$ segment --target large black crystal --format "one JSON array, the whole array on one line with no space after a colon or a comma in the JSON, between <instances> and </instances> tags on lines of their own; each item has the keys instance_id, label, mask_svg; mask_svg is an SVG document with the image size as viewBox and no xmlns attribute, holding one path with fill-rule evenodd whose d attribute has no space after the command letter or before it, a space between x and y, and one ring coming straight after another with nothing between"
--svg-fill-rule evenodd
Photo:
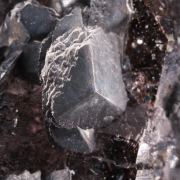
<instances>
[{"instance_id":1,"label":"large black crystal","mask_svg":"<svg viewBox=\"0 0 180 180\"><path fill-rule=\"evenodd\" d=\"M46 113L47 121L51 124L52 122L57 129L49 128L52 136L55 141L64 146L67 146L61 142L62 135L57 137L57 130L64 132L64 129L75 137L81 136L87 144L88 131L90 131L94 128L106 127L110 123L126 109L127 97L124 84L122 79L120 57L117 37L114 33L107 34L100 28L89 28L83 27L81 15L75 10L75 16L67 16L64 18L73 23L69 26L68 21L61 20L55 30L53 34L54 41L52 43L47 53L45 63L41 74L43 82L43 102ZM76 145L76 148L80 148L82 146ZM92 144L88 147L92 150ZM82 135L85 130L86 136ZM57 33L60 33L59 37L57 37Z\"/></svg>"},{"instance_id":2,"label":"large black crystal","mask_svg":"<svg viewBox=\"0 0 180 180\"><path fill-rule=\"evenodd\" d=\"M114 34L105 34L102 29L88 30L84 31L80 28L77 28L69 34L67 33L63 36L56 39L56 40L51 46L46 57L45 65L42 71L42 77L45 85L44 88L44 103L50 110L55 123L59 126L66 128L74 128L78 126L85 129L101 127L106 124L106 117L110 116L114 117L121 114L125 110L127 99L121 74L121 70L120 59L118 55L118 46Z\"/></svg>"}]
</instances>

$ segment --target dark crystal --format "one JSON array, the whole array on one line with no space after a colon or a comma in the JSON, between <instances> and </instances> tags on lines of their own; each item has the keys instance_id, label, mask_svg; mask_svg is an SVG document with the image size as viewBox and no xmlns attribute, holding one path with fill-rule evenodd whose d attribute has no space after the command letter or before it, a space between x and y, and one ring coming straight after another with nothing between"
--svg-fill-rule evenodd
<instances>
[{"instance_id":1,"label":"dark crystal","mask_svg":"<svg viewBox=\"0 0 180 180\"><path fill-rule=\"evenodd\" d=\"M59 146L64 147L69 145L63 143L64 136L60 135L64 131L73 148L67 147L67 149L71 149L75 148L74 151L82 151L80 147L87 147L88 144L89 151L94 151L94 146L92 149L93 135L88 140L89 131L92 132L94 128L106 127L112 123L114 119L122 113L126 109L127 98L123 81L122 80L120 58L117 39L115 34L107 34L100 28L90 29L83 27L81 14L79 10L75 8L74 16L65 16L58 24L53 33L52 39L53 41L46 55L45 63L41 74L43 81L43 101L44 109L46 112L46 120L49 127L50 134ZM79 137L80 141L84 140L85 146L75 145ZM70 137L76 138L73 141ZM74 22L69 24L65 22ZM58 130L63 131L58 133ZM69 132L69 139L68 136L68 130Z\"/></svg>"},{"instance_id":2,"label":"dark crystal","mask_svg":"<svg viewBox=\"0 0 180 180\"><path fill-rule=\"evenodd\" d=\"M31 37L37 39L45 37L50 31L52 31L55 25L56 21L56 16L55 12L51 9L44 6L41 6L37 4L33 4L27 3L27 5L25 5L21 11L20 17L22 23L29 33ZM30 15L33 14L33 16Z\"/></svg>"}]
</instances>

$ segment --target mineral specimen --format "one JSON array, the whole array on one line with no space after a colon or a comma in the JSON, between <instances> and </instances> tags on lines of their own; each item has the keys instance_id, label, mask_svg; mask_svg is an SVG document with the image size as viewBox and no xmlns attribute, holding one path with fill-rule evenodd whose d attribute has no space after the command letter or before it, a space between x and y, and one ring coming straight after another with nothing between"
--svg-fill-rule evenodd
<instances>
[{"instance_id":1,"label":"mineral specimen","mask_svg":"<svg viewBox=\"0 0 180 180\"><path fill-rule=\"evenodd\" d=\"M6 17L0 31L0 89L18 60L17 70L13 73L38 82L39 73L42 84L42 102L44 117L50 140L62 150L57 152L53 147L44 152L45 157L40 155L42 146L39 150L37 161L42 160L37 166L30 166L32 170L40 166L43 171L42 176L48 180L60 179L65 180L77 179L88 180L114 179L118 180L133 179L141 180L146 179L178 179L180 174L179 163L180 145L179 147L180 135L179 131L180 107L180 49L178 45L179 41L179 6L177 0L115 0L111 1L105 0L62 0L42 1L54 9L40 5L36 0L28 0L17 4ZM32 174L26 171L22 175L10 175L7 180L23 179L40 180L41 172ZM30 131L30 135L39 133L41 128L39 117L34 117L35 121ZM26 143L30 141L33 153L42 145L37 137L36 145L32 143L31 138L26 141L22 140L22 147L26 149ZM16 82L6 90L13 96L22 95L14 85ZM7 159L23 154L20 149L8 153L12 156ZM64 164L66 169L52 172L49 177L45 177L54 167L61 169ZM6 156L5 158L0 172L6 173ZM6 101L0 95L4 102L0 107L6 114ZM22 125L19 117L17 125L17 119L13 120L13 127ZM22 167L15 161L10 170ZM53 160L60 155L64 158L61 163ZM5 151L7 139L0 146ZM47 171L44 175L44 167L51 167ZM26 166L35 158L30 157ZM28 94L30 85L26 89L24 94ZM6 132L4 124L0 129ZM45 161L49 165L41 166ZM35 108L39 115L41 110ZM13 113L18 114L19 108ZM18 83L21 88L24 83ZM167 5L173 9L166 9ZM51 163L56 165L52 168ZM167 54L165 60L162 59ZM26 130L23 125L22 130Z\"/></svg>"}]
</instances>

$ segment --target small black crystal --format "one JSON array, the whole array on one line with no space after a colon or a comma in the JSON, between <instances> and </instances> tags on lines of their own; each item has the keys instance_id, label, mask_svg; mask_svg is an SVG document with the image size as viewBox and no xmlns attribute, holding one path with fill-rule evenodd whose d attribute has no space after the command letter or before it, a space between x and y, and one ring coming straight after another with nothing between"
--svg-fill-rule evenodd
<instances>
[{"instance_id":1,"label":"small black crystal","mask_svg":"<svg viewBox=\"0 0 180 180\"><path fill-rule=\"evenodd\" d=\"M27 3L21 11L20 14L21 21L24 26L27 30L32 38L42 38L46 36L50 31L52 31L55 25L56 21L56 16L55 11L54 11L51 9L44 6L40 6L40 5L34 3L34 4ZM33 16L30 15L33 14Z\"/></svg>"}]
</instances>

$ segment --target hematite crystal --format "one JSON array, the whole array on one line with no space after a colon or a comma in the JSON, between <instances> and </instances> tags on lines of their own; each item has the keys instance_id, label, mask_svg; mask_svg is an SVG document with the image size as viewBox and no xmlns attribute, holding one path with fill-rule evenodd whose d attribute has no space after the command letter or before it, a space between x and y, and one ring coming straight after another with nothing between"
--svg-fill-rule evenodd
<instances>
[{"instance_id":1,"label":"hematite crystal","mask_svg":"<svg viewBox=\"0 0 180 180\"><path fill-rule=\"evenodd\" d=\"M63 134L57 131L66 131L67 139L69 139L67 133L71 137L70 144L77 146L70 149L72 150L79 151L85 151L84 146L77 145L75 139L80 136L84 141L88 149L86 151L92 151L92 144L93 140L90 138L93 130L91 129L105 127L112 123L115 117L119 116L126 109L127 97L123 81L122 80L120 58L117 39L116 35L112 33L107 34L100 28L92 29L78 26L65 32L62 36L59 36L52 44L47 53L46 57L45 64L42 70L42 77L44 86L43 91L43 101L44 107L49 124L54 123L50 127L50 132L52 136L60 146L65 146L69 143L65 144L61 139Z\"/></svg>"}]
</instances>

